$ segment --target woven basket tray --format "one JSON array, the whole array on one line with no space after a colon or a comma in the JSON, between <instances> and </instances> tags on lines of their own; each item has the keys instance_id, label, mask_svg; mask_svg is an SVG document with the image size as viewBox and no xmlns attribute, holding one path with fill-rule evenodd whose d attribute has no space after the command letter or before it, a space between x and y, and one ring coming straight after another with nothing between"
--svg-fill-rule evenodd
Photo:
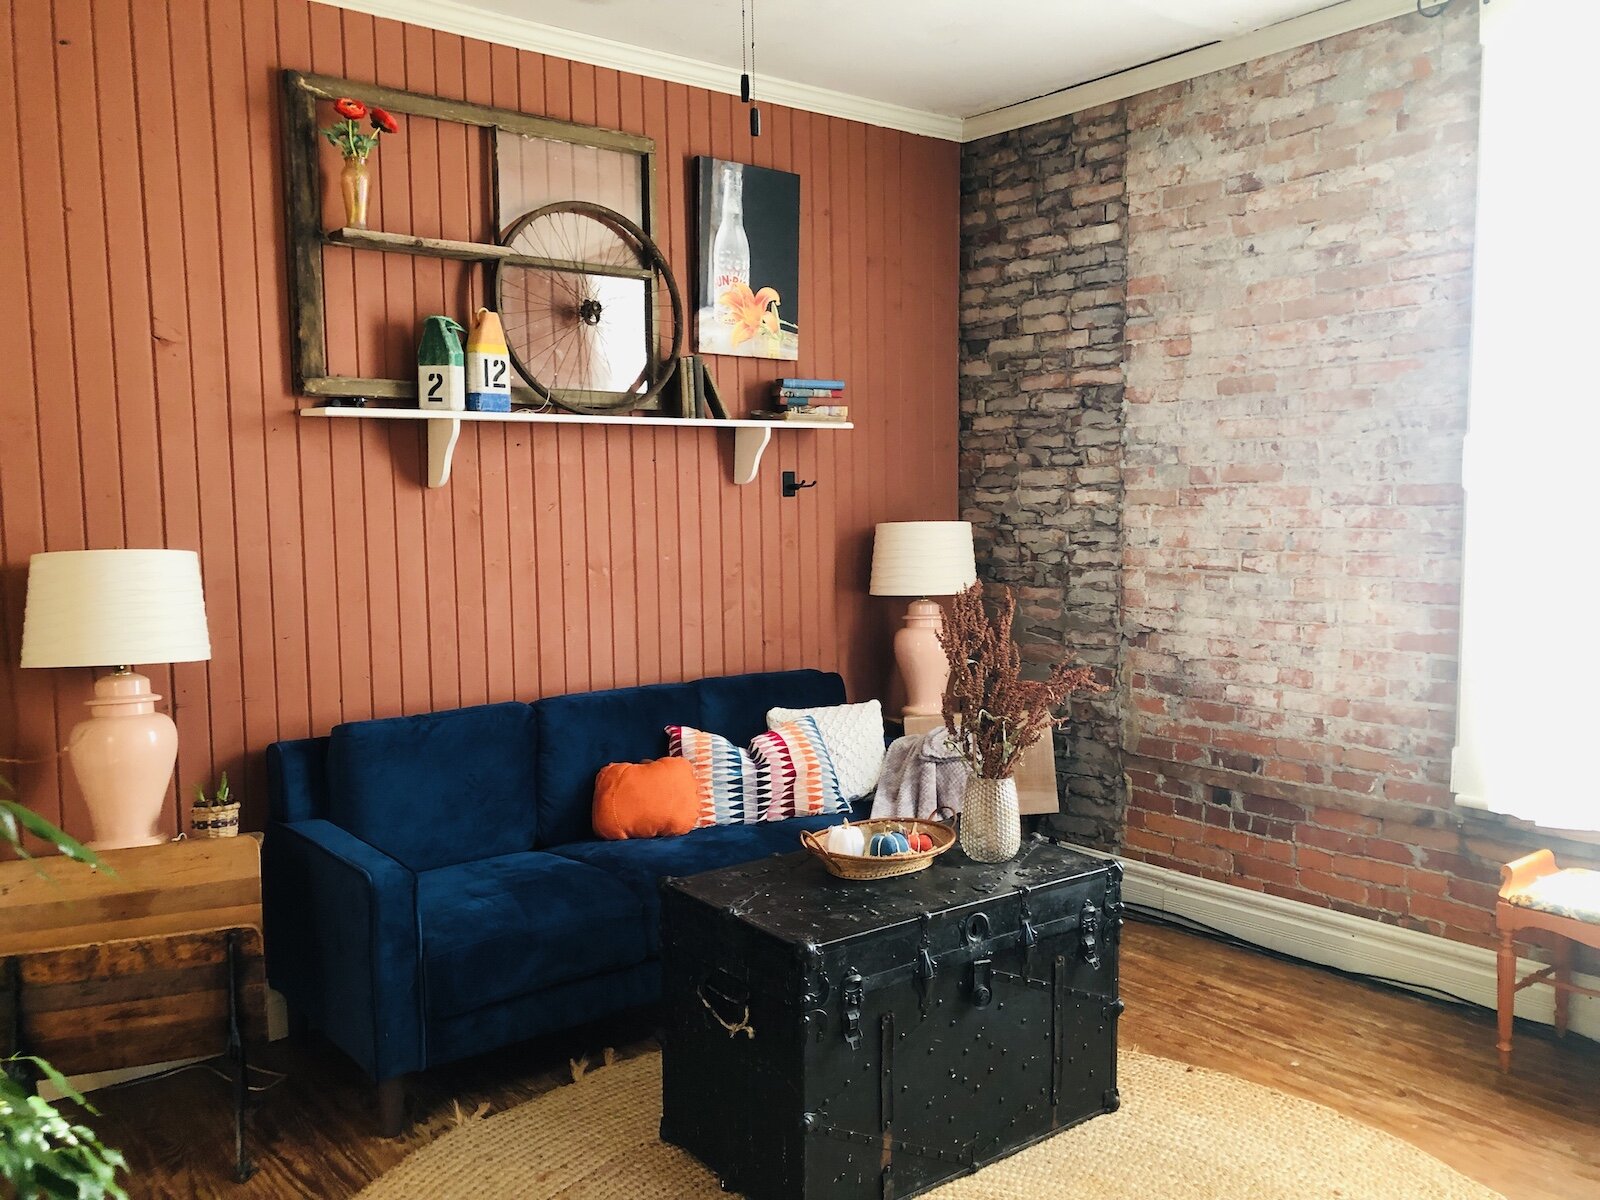
<instances>
[{"instance_id":1,"label":"woven basket tray","mask_svg":"<svg viewBox=\"0 0 1600 1200\"><path fill-rule=\"evenodd\" d=\"M821 861L826 869L836 877L854 880L874 880L900 876L926 869L935 858L956 843L956 833L953 827L938 822L915 819L874 819L853 823L869 843L874 834L887 832L924 833L930 836L934 847L930 850L889 856L849 855L833 853L825 849L826 830L801 832L800 837L805 848Z\"/></svg>"}]
</instances>

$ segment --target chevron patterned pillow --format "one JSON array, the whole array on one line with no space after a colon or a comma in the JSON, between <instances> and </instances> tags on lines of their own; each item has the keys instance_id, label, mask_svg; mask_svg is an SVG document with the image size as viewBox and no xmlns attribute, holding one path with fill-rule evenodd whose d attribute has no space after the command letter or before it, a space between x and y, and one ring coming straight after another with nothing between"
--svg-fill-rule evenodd
<instances>
[{"instance_id":1,"label":"chevron patterned pillow","mask_svg":"<svg viewBox=\"0 0 1600 1200\"><path fill-rule=\"evenodd\" d=\"M849 805L841 790L837 769L816 721L809 715L781 724L752 740L750 754L768 777L769 801L764 819L778 820L790 817L849 811Z\"/></svg>"},{"instance_id":2,"label":"chevron patterned pillow","mask_svg":"<svg viewBox=\"0 0 1600 1200\"><path fill-rule=\"evenodd\" d=\"M748 753L724 737L690 727L671 725L665 727L669 742L669 754L687 759L693 771L699 798L697 828L717 824L755 823L763 819L770 802L770 782L768 774Z\"/></svg>"}]
</instances>

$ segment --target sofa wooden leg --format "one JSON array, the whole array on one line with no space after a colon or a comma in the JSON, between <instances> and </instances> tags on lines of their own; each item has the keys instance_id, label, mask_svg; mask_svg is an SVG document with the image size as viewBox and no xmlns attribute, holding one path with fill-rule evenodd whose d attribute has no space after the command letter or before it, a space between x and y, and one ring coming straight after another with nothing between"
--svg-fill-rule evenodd
<instances>
[{"instance_id":1,"label":"sofa wooden leg","mask_svg":"<svg viewBox=\"0 0 1600 1200\"><path fill-rule=\"evenodd\" d=\"M1497 962L1497 1004L1498 1032L1497 1047L1501 1072L1510 1072L1516 986L1517 954L1513 934L1507 930L1502 935Z\"/></svg>"},{"instance_id":2,"label":"sofa wooden leg","mask_svg":"<svg viewBox=\"0 0 1600 1200\"><path fill-rule=\"evenodd\" d=\"M380 1082L377 1086L377 1101L380 1135L387 1138L399 1137L405 1127L405 1091L403 1078L395 1077Z\"/></svg>"}]
</instances>

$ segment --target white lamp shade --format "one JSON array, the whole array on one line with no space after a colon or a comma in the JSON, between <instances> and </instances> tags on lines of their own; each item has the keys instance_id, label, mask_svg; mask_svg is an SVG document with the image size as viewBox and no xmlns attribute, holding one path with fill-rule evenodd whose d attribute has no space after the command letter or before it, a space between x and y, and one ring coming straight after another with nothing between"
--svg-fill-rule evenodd
<instances>
[{"instance_id":1,"label":"white lamp shade","mask_svg":"<svg viewBox=\"0 0 1600 1200\"><path fill-rule=\"evenodd\" d=\"M953 595L968 588L976 579L975 560L971 523L957 521L882 522L876 526L870 589L872 595L918 597Z\"/></svg>"},{"instance_id":2,"label":"white lamp shade","mask_svg":"<svg viewBox=\"0 0 1600 1200\"><path fill-rule=\"evenodd\" d=\"M208 660L211 654L198 556L194 551L160 549L114 549L39 553L30 558L21 658L21 667L126 666Z\"/></svg>"}]
</instances>

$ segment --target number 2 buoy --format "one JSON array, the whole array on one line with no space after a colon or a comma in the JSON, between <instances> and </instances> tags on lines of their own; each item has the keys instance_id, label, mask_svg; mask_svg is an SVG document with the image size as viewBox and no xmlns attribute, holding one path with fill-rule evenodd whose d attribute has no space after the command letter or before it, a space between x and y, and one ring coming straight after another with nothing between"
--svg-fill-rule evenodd
<instances>
[{"instance_id":1,"label":"number 2 buoy","mask_svg":"<svg viewBox=\"0 0 1600 1200\"><path fill-rule=\"evenodd\" d=\"M418 403L421 408L459 411L467 408L462 348L459 338L462 328L457 322L446 316L435 315L424 318L422 336L417 350L418 373Z\"/></svg>"}]
</instances>

